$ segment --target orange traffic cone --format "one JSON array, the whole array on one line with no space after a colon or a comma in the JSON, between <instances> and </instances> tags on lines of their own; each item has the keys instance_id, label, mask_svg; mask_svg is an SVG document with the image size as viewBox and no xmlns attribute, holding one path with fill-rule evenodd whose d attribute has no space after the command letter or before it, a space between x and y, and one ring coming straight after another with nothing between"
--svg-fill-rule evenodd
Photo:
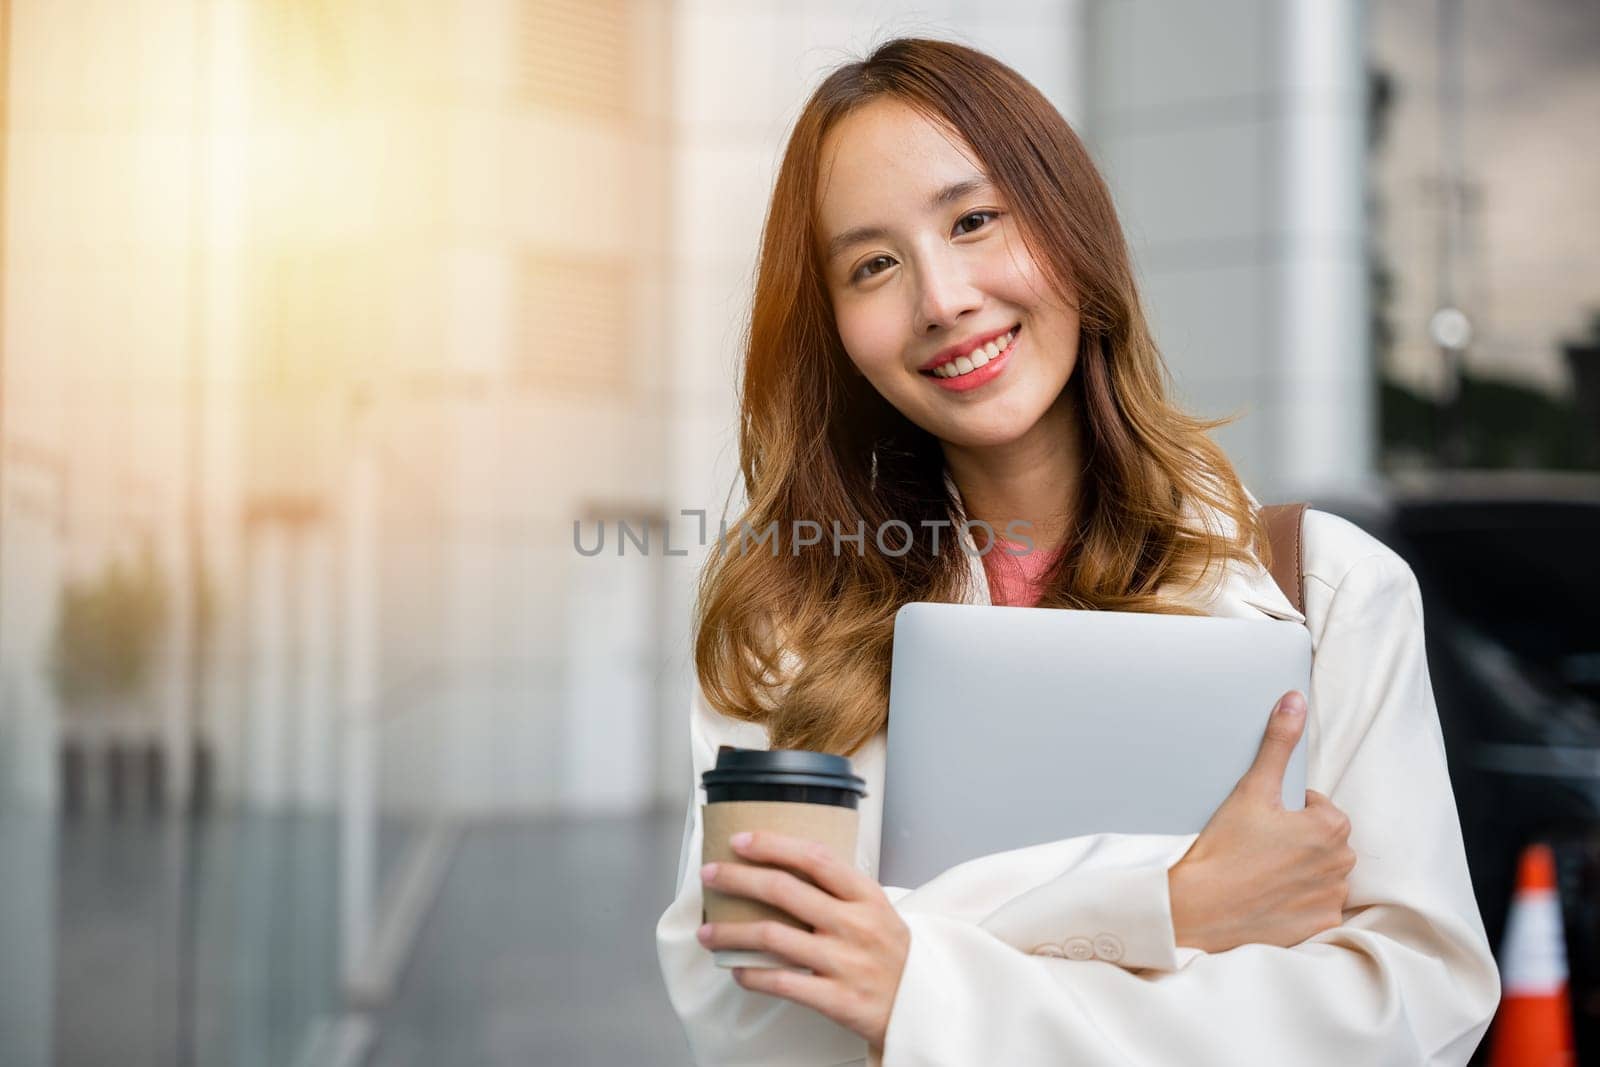
<instances>
[{"instance_id":1,"label":"orange traffic cone","mask_svg":"<svg viewBox=\"0 0 1600 1067\"><path fill-rule=\"evenodd\" d=\"M1568 969L1553 853L1547 844L1527 846L1522 856L1501 952L1502 1000L1496 1020L1490 1067L1565 1067L1576 1062L1568 990Z\"/></svg>"}]
</instances>

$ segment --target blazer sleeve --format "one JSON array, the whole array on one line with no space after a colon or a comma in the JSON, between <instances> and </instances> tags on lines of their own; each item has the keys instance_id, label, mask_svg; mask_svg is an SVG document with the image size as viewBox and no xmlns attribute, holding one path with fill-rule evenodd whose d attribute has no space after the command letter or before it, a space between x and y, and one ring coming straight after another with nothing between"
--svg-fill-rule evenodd
<instances>
[{"instance_id":1,"label":"blazer sleeve","mask_svg":"<svg viewBox=\"0 0 1600 1067\"><path fill-rule=\"evenodd\" d=\"M1499 979L1471 888L1424 651L1421 603L1415 580L1403 561L1385 549L1357 561L1333 590L1312 666L1309 783L1350 816L1357 860L1343 923L1289 949L1251 944L1213 955L1185 949L1186 958L1175 971L1136 973L1098 961L1072 962L1024 954L950 915L901 909L913 936L882 1052L884 1067L974 1063L1307 1064L1466 1064L1499 1002Z\"/></svg>"},{"instance_id":2,"label":"blazer sleeve","mask_svg":"<svg viewBox=\"0 0 1600 1067\"><path fill-rule=\"evenodd\" d=\"M1194 836L1104 834L1073 838L980 858L957 867L916 890L885 887L896 907L947 916L1009 951L1040 951L1065 959L1080 946L1089 946L1087 959L1115 957L1122 968L1175 968L1176 963L1165 869L1186 851ZM858 1036L805 1006L741 988L697 940L703 901L699 873L702 838L700 774L713 766L719 744L766 748L767 738L760 726L732 721L709 708L695 685L690 710L691 754L695 784L687 811L674 899L657 924L657 954L669 998L685 1029L694 1056L699 1064L831 1065L866 1062L867 1046ZM876 876L876 855L861 855L861 865ZM869 781L868 790L881 790L881 783ZM1107 952L1107 932L1115 949Z\"/></svg>"}]
</instances>

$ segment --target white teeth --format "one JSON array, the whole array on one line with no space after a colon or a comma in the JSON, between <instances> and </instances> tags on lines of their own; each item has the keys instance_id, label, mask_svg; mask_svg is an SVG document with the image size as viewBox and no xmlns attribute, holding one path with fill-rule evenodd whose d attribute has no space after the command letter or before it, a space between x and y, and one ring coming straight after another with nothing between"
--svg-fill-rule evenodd
<instances>
[{"instance_id":1,"label":"white teeth","mask_svg":"<svg viewBox=\"0 0 1600 1067\"><path fill-rule=\"evenodd\" d=\"M942 378L957 377L982 367L995 358L1009 346L1014 338L1015 330L975 350L968 356L963 356L935 367L933 373Z\"/></svg>"}]
</instances>

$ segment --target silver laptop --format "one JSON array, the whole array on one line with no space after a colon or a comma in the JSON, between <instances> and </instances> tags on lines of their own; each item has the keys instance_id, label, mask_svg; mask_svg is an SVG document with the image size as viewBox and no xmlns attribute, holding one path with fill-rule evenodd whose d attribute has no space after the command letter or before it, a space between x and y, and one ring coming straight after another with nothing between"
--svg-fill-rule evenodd
<instances>
[{"instance_id":1,"label":"silver laptop","mask_svg":"<svg viewBox=\"0 0 1600 1067\"><path fill-rule=\"evenodd\" d=\"M1272 707L1283 693L1294 688L1308 695L1312 648L1306 626L1292 622L915 602L898 611L894 633L879 881L914 888L956 864L985 855L1095 832L1184 834L1199 831L1255 759ZM1282 796L1285 808L1298 811L1304 805L1306 741L1303 736L1288 765Z\"/></svg>"}]
</instances>

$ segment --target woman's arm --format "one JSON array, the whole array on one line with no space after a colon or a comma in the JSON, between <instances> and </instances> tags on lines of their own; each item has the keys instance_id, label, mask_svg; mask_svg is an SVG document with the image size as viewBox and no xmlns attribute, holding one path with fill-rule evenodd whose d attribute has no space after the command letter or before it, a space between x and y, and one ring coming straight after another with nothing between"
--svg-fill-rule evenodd
<instances>
[{"instance_id":1,"label":"woman's arm","mask_svg":"<svg viewBox=\"0 0 1600 1067\"><path fill-rule=\"evenodd\" d=\"M1272 716L1255 763L1198 839L1191 835L1085 835L987 856L956 867L914 891L890 887L879 893L898 906L969 922L1016 950L1080 962L1100 960L1131 970L1173 970L1182 944L1216 949L1254 941L1289 945L1337 923L1346 867L1324 877L1321 860L1344 851L1342 838L1325 842L1314 813L1285 813L1280 804L1282 771L1305 723L1290 699ZM749 996L690 939L700 917L701 887L692 877L699 866L701 835L699 803L687 815L676 899L658 928L659 952L669 991L702 1062L718 1063L765 1055L769 1045L783 1044L792 1062L839 1062L804 1059L806 1048L827 1049L828 1041L813 1036L817 1021ZM709 710L698 691L691 708L691 738L695 776L711 766L719 744L764 748L767 740L761 727L728 719ZM876 826L865 826L858 858L868 873L876 868L871 846ZM881 768L869 752L857 769L869 778L869 793L879 792ZM757 932L717 931L730 948ZM684 992L698 985L709 993L689 1001ZM755 1013L760 1026L738 1020Z\"/></svg>"},{"instance_id":2,"label":"woman's arm","mask_svg":"<svg viewBox=\"0 0 1600 1067\"><path fill-rule=\"evenodd\" d=\"M1398 557L1382 549L1358 561L1333 591L1313 668L1310 780L1350 817L1356 860L1343 923L1290 949L1250 944L1220 954L1196 954L1174 972L1138 975L1110 965L1056 960L1022 954L967 923L902 902L912 942L890 1017L882 1061L885 1067L977 1062L1405 1064L1464 1064L1478 1043L1499 999L1498 976L1473 897L1424 652L1420 597L1410 571Z\"/></svg>"},{"instance_id":3,"label":"woman's arm","mask_svg":"<svg viewBox=\"0 0 1600 1067\"><path fill-rule=\"evenodd\" d=\"M1291 691L1273 708L1255 760L1197 837L1185 837L1181 860L1151 853L1154 835L1096 835L1054 843L1040 851L1082 851L1085 845L1105 854L1094 858L1078 855L1056 860L1062 876L1046 879L1017 869L1017 857L985 857L981 874L997 887L1037 884L978 921L983 928L1021 951L1080 959L1098 958L1130 969L1175 970L1180 946L1214 952L1254 943L1288 947L1341 923L1355 854L1347 845L1350 822L1323 794L1307 789L1304 811L1286 811L1281 802L1285 770L1306 726L1306 698ZM1117 849L1133 853L1117 861ZM958 876L979 877L975 870Z\"/></svg>"},{"instance_id":4,"label":"woman's arm","mask_svg":"<svg viewBox=\"0 0 1600 1067\"><path fill-rule=\"evenodd\" d=\"M1008 944L1025 952L1047 943L1063 946L1084 931L1092 948L1100 934L1111 933L1121 949L1118 965L1128 968L1172 968L1177 962L1165 872L1194 842L1194 835L1106 835L1068 839L983 858L914 892L892 886L884 891L896 905L913 900L920 912L938 911L981 929L1001 947ZM728 719L709 708L696 685L690 707L691 761L695 784L685 822L675 898L659 921L656 929L658 956L668 994L699 1064L753 1063L823 1065L864 1061L868 1050L860 1037L809 1008L738 986L729 970L718 967L696 937L702 921L700 775L713 766L719 745L764 748L768 742L761 727ZM866 766L857 769L869 775L868 792L882 792ZM875 872L875 856L866 855L864 867Z\"/></svg>"}]
</instances>

